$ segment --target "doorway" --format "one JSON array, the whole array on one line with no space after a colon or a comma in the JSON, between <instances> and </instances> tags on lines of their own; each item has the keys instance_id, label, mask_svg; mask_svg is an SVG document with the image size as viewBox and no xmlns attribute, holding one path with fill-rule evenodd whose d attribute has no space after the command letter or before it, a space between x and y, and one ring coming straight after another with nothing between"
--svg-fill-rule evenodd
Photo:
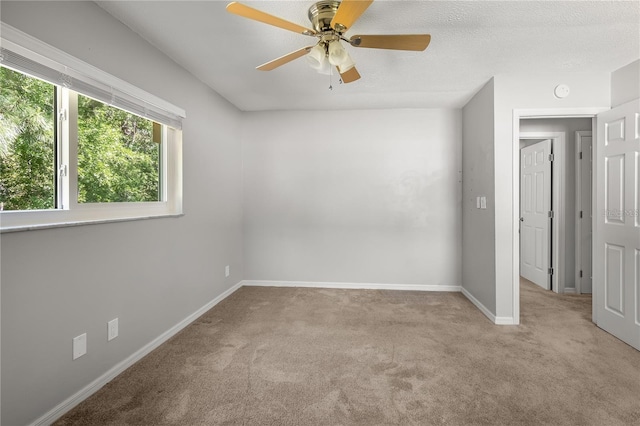
<instances>
[{"instance_id":1,"label":"doorway","mask_svg":"<svg viewBox=\"0 0 640 426\"><path fill-rule=\"evenodd\" d=\"M637 209L623 210L625 206L636 206L640 189L637 179L640 164L637 160L640 149L636 127L624 123L636 123L640 113L640 104L635 100L611 109L607 108L526 110L513 110L513 143L518 144L522 124L526 123L526 119L542 118L549 119L559 118L586 117L591 119L591 142L593 153L591 188L592 206L591 222L593 226L593 242L591 246L593 272L592 321L599 327L640 350L640 324L636 321L640 316L640 298L627 297L639 288L637 271L640 264L640 222L637 218ZM519 212L519 150L513 148L513 247L519 247L519 218L514 214ZM519 324L520 312L519 250L513 250L513 304L514 318Z\"/></svg>"},{"instance_id":2,"label":"doorway","mask_svg":"<svg viewBox=\"0 0 640 426\"><path fill-rule=\"evenodd\" d=\"M542 170L537 171L535 175L537 182L533 180L525 181L526 177L518 173L519 180L517 200L519 216L519 261L518 282L520 276L557 293L589 293L589 286L584 282L591 277L587 256L591 251L587 249L590 239L590 234L584 237L579 233L590 231L590 227L580 227L581 222L587 222L591 216L591 210L583 207L590 202L586 196L577 196L577 190L591 191L590 182L583 182L583 177L578 160L581 151L579 143L587 144L587 136L591 135L593 123L592 117L547 116L543 117L521 117L519 124L518 148L542 152L542 149L530 148L539 144L541 140L550 140L549 154L539 155L540 160L549 160L548 166L550 171L548 179ZM525 208L528 197L536 197L538 193L543 197L538 207L537 227L527 226L527 220L531 218ZM535 259L538 267L538 278L533 280L527 270L527 259ZM522 174L524 151L519 149L519 169ZM527 193L527 184L532 189L536 188L536 183L543 185L535 190L537 194ZM542 242L542 248L535 245ZM540 276L544 270L546 277ZM582 281L580 276L582 270Z\"/></svg>"}]
</instances>

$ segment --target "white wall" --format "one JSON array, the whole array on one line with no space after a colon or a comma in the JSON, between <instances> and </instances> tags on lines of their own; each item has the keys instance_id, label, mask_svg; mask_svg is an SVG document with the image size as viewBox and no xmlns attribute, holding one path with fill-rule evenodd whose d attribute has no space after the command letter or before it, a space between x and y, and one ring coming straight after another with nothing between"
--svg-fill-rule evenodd
<instances>
[{"instance_id":1,"label":"white wall","mask_svg":"<svg viewBox=\"0 0 640 426\"><path fill-rule=\"evenodd\" d=\"M246 279L292 281L442 285L460 285L461 247L460 192L459 172L461 165L461 115L459 110L391 110L248 113L243 120L244 198L244 254Z\"/></svg>"},{"instance_id":2,"label":"white wall","mask_svg":"<svg viewBox=\"0 0 640 426\"><path fill-rule=\"evenodd\" d=\"M188 117L184 122L184 217L1 234L2 425L20 425L33 421L242 279L241 147L239 141L240 113L222 98L91 2L72 2L64 4L2 1L1 20L185 109ZM84 332L88 332L88 353L74 362L71 358L71 339ZM111 342L106 341L106 321L119 316L120 336ZM224 279L224 267L231 265L231 278Z\"/></svg>"},{"instance_id":3,"label":"white wall","mask_svg":"<svg viewBox=\"0 0 640 426\"><path fill-rule=\"evenodd\" d=\"M494 147L494 83L492 78L467 104L463 110L463 162L463 194L462 211L463 247L462 286L468 292L493 314L495 314L495 240L494 205L492 201L494 197L494 169L493 165ZM489 201L486 209L477 209L476 197L485 196Z\"/></svg>"},{"instance_id":4,"label":"white wall","mask_svg":"<svg viewBox=\"0 0 640 426\"><path fill-rule=\"evenodd\" d=\"M611 107L614 108L630 101L640 98L640 59L633 62L613 72L611 76Z\"/></svg>"},{"instance_id":5,"label":"white wall","mask_svg":"<svg viewBox=\"0 0 640 426\"><path fill-rule=\"evenodd\" d=\"M562 73L558 74L542 73L519 75L515 74L494 76L495 86L495 140L494 144L495 186L495 219L496 259L496 316L504 318L514 318L514 303L513 280L518 267L514 262L513 255L516 249L514 230L517 211L514 202L514 150L518 150L518 145L513 139L513 114L515 109L536 109L575 110L579 108L608 108L610 104L610 73ZM553 89L560 83L569 85L571 92L567 98L558 99L553 96Z\"/></svg>"},{"instance_id":6,"label":"white wall","mask_svg":"<svg viewBox=\"0 0 640 426\"><path fill-rule=\"evenodd\" d=\"M564 274L565 288L575 288L575 230L577 217L576 212L576 142L575 131L592 131L592 118L553 118L551 119L524 119L520 121L520 132L545 132L564 133L564 138L566 145L566 153L563 164L566 189L564 196L565 208L565 219L563 224L565 244L565 269ZM555 151L559 147L553 147Z\"/></svg>"}]
</instances>

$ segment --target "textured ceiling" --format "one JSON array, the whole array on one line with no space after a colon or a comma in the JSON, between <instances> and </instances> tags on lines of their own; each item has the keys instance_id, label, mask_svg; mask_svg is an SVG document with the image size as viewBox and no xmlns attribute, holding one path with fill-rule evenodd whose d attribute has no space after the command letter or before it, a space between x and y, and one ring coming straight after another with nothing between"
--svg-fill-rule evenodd
<instances>
[{"instance_id":1,"label":"textured ceiling","mask_svg":"<svg viewBox=\"0 0 640 426\"><path fill-rule=\"evenodd\" d=\"M225 11L226 1L98 1L99 5L242 110L247 111L259 110L460 107L492 76L505 73L612 71L640 58L640 1L438 1L376 0L348 32L347 36L358 34L381 34L428 33L432 35L431 44L425 52L413 52L347 47L363 78L353 83L340 85L333 76L333 90L329 90L329 76L318 74L308 66L304 57L268 72L254 70L256 66L315 42L315 38L305 36L233 15ZM243 3L271 14L308 27L307 10L314 1L248 1Z\"/></svg>"}]
</instances>

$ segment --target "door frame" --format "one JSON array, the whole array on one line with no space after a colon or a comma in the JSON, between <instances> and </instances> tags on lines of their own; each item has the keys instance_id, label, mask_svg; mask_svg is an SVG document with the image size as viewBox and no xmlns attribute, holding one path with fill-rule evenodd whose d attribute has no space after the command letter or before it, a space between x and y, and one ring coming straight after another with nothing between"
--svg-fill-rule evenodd
<instances>
[{"instance_id":1,"label":"door frame","mask_svg":"<svg viewBox=\"0 0 640 426\"><path fill-rule=\"evenodd\" d=\"M557 293L564 292L564 280L560 280L559 278L565 269L565 257L564 255L566 246L564 236L564 229L556 224L564 222L565 208L564 195L566 191L566 181L565 176L566 172L562 166L566 153L565 132L544 132L521 132L519 136L518 145L520 140L551 139L551 152L554 158L551 164L551 185L550 189L552 194L550 207L554 214L550 225L551 231L549 239L551 255L549 259L549 267L554 268L554 273L551 277L550 284L551 290ZM518 251L520 248L520 238L518 237L519 242ZM520 259L517 265L519 272ZM517 215L521 215L520 208ZM518 190L518 199L520 194Z\"/></svg>"},{"instance_id":2,"label":"door frame","mask_svg":"<svg viewBox=\"0 0 640 426\"><path fill-rule=\"evenodd\" d=\"M514 324L520 324L520 290L519 267L520 262L519 255L520 240L519 235L519 191L520 181L519 176L520 172L519 153L520 119L525 118L592 118L592 131L594 135L593 143L595 144L595 125L596 115L601 112L607 111L611 108L607 106L605 107L579 108L553 108L531 109L513 109L512 122L512 220L512 308ZM597 314L595 311L596 302L595 297L592 300L592 311L593 321L596 321ZM594 184L593 190L594 196L597 189ZM596 171L594 166L594 177Z\"/></svg>"},{"instance_id":3,"label":"door frame","mask_svg":"<svg viewBox=\"0 0 640 426\"><path fill-rule=\"evenodd\" d=\"M578 153L582 151L582 137L592 137L592 153L593 151L593 143L594 139L593 135L593 131L575 131L576 155L575 161L576 173L576 204L575 212L576 218L578 218L582 203L582 189L581 166L581 161ZM580 274L581 267L577 259L581 259L582 254L581 243L582 229L580 220L576 220L575 235L576 236L575 243L576 251L575 256L576 260L575 269L575 289L577 294L582 294ZM592 164L592 194L594 193L593 180L593 161ZM592 272L593 270L593 261L592 263Z\"/></svg>"}]
</instances>

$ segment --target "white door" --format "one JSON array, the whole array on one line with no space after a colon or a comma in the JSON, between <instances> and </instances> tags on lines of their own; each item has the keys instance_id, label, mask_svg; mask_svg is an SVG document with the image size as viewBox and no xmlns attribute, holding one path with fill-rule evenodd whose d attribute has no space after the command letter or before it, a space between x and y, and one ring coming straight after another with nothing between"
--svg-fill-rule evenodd
<instances>
[{"instance_id":1,"label":"white door","mask_svg":"<svg viewBox=\"0 0 640 426\"><path fill-rule=\"evenodd\" d=\"M639 215L640 191L640 140L638 134L640 130L640 99L597 115L596 164L596 199L594 217L594 283L596 294L596 319L597 325L640 351L640 219Z\"/></svg>"},{"instance_id":2,"label":"white door","mask_svg":"<svg viewBox=\"0 0 640 426\"><path fill-rule=\"evenodd\" d=\"M550 257L549 249L550 245L550 219L549 215L551 202L551 162L549 157L551 152L551 140L545 140L521 149L520 168L520 180L521 184L520 193L520 222L520 275L546 289L550 289L549 261Z\"/></svg>"},{"instance_id":3,"label":"white door","mask_svg":"<svg viewBox=\"0 0 640 426\"><path fill-rule=\"evenodd\" d=\"M578 222L579 220L579 229L578 248L579 258L577 259L579 263L578 286L580 293L592 293L592 184L592 136L581 136L578 147L580 155L578 175L580 180L580 192L579 197L580 201Z\"/></svg>"}]
</instances>

